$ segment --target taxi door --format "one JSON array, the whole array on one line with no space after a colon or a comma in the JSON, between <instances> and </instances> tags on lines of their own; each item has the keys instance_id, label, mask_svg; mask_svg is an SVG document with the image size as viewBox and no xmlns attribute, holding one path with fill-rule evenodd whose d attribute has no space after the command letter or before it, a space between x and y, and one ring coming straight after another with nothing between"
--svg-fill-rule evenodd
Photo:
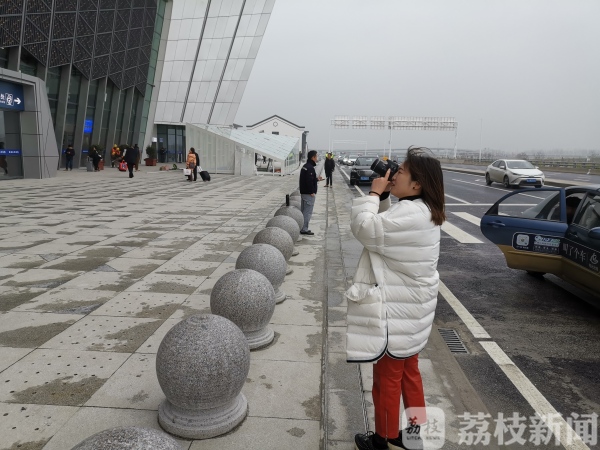
<instances>
[{"instance_id":1,"label":"taxi door","mask_svg":"<svg viewBox=\"0 0 600 450\"><path fill-rule=\"evenodd\" d=\"M480 228L484 236L499 247L505 257L508 267L534 272L549 273L560 275L562 271L562 258L560 254L560 246L568 227L566 213L565 190L561 188L544 188L535 190L525 189L511 193L498 200L486 213L481 219Z\"/></svg>"},{"instance_id":2,"label":"taxi door","mask_svg":"<svg viewBox=\"0 0 600 450\"><path fill-rule=\"evenodd\" d=\"M564 259L564 279L569 282L600 297L600 191L590 192L583 198L561 245L561 253Z\"/></svg>"}]
</instances>

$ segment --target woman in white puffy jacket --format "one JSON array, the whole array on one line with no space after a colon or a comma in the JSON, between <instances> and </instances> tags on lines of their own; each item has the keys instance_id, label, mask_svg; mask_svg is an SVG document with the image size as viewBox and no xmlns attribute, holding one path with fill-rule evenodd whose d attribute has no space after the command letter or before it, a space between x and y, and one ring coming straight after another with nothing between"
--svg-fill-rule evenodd
<instances>
[{"instance_id":1,"label":"woman in white puffy jacket","mask_svg":"<svg viewBox=\"0 0 600 450\"><path fill-rule=\"evenodd\" d=\"M422 380L418 367L418 354L426 345L432 326L436 307L439 277L437 270L440 241L440 228L445 219L443 176L439 160L433 157L428 149L410 147L406 158L389 182L390 171L383 177L373 180L369 196L354 199L351 214L351 230L364 247L354 278L354 285L345 293L348 300L347 329L347 361L352 362L373 362L373 398L375 409L375 432L355 435L356 450L391 449L414 449L423 448L417 426L426 423L425 403ZM400 400L402 396L405 409L410 408L411 427L402 434L400 430ZM390 194L400 200L392 205Z\"/></svg>"}]
</instances>

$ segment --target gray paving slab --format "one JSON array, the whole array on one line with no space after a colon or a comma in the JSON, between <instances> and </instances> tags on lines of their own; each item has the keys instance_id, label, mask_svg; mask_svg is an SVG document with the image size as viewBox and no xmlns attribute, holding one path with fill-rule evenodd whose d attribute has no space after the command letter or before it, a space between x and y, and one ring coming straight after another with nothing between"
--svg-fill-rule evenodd
<instances>
[{"instance_id":1,"label":"gray paving slab","mask_svg":"<svg viewBox=\"0 0 600 450\"><path fill-rule=\"evenodd\" d=\"M111 168L91 176L84 171L62 172L55 179L4 181L0 186L4 209L0 220L0 330L0 414L9 413L0 424L3 446L67 450L91 435L110 427L130 425L158 428L157 407L164 397L156 378L155 357L163 337L175 325L191 315L210 312L210 292L220 277L235 268L236 259L283 203L286 195L297 188L297 176L244 178L216 174L209 184L182 183L181 175L142 167L131 180ZM294 270L281 285L288 298L276 307L270 323L277 339L267 348L251 352L250 372L242 390L249 402L249 415L239 427L226 435L205 441L180 441L182 448L307 449L327 448L350 449L353 433L365 431L364 414L371 417L369 368L346 364L344 351L345 301L342 296L360 253L349 229L349 206L353 193L339 179L333 190L320 190L310 226L316 236L305 236L295 245L299 253L288 261ZM427 401L446 401L434 365L424 358L427 385L436 385ZM91 198L86 194L92 186L99 191L128 192L127 202L119 196Z\"/></svg>"}]
</instances>

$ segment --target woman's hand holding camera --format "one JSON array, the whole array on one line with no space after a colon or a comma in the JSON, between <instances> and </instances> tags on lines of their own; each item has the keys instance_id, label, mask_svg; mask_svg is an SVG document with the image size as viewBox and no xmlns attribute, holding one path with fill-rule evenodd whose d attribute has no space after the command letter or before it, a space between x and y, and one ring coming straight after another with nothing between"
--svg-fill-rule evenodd
<instances>
[{"instance_id":1,"label":"woman's hand holding camera","mask_svg":"<svg viewBox=\"0 0 600 450\"><path fill-rule=\"evenodd\" d=\"M372 182L370 193L373 197L375 195L380 196L382 193L391 191L391 184L388 180L390 173L390 169L388 169L384 177L375 178Z\"/></svg>"}]
</instances>

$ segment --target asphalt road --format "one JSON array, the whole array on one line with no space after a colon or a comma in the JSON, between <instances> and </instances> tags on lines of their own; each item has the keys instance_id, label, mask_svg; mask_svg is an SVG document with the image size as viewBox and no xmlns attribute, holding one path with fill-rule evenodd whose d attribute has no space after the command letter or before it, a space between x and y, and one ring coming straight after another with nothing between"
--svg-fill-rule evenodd
<instances>
[{"instance_id":1,"label":"asphalt road","mask_svg":"<svg viewBox=\"0 0 600 450\"><path fill-rule=\"evenodd\" d=\"M590 175L574 173L557 172L550 169L552 168L541 168L547 178L564 180L571 181L575 185L582 183L596 184L600 184L600 175ZM462 164L451 165L456 167L461 168L481 171L483 175L487 166L483 166ZM447 166L449 164L443 164Z\"/></svg>"},{"instance_id":2,"label":"asphalt road","mask_svg":"<svg viewBox=\"0 0 600 450\"><path fill-rule=\"evenodd\" d=\"M442 232L441 252L438 269L442 281L489 335L489 339L475 338L471 331L459 317L452 306L440 296L436 317L436 326L455 329L469 352L455 355L466 376L485 404L493 420L502 412L505 418L516 413L527 419L524 423L528 430L523 435L525 439L531 438L530 428L537 404L525 398L519 389L527 389L522 380L513 382L484 348L486 342L495 342L554 409L566 419L575 414L600 414L600 310L588 304L591 298L553 276L546 276L540 279L529 276L525 272L507 268L504 258L499 249L482 235L478 223L481 217L493 203L508 192L515 192L498 185L486 186L483 176L444 171L444 179L448 222L452 226ZM510 444L505 447L522 449L559 448L552 442L539 446L532 442ZM542 194L531 188L530 200L533 205ZM367 194L370 185L362 185L360 189ZM590 449L600 449L600 445L587 444Z\"/></svg>"}]
</instances>

